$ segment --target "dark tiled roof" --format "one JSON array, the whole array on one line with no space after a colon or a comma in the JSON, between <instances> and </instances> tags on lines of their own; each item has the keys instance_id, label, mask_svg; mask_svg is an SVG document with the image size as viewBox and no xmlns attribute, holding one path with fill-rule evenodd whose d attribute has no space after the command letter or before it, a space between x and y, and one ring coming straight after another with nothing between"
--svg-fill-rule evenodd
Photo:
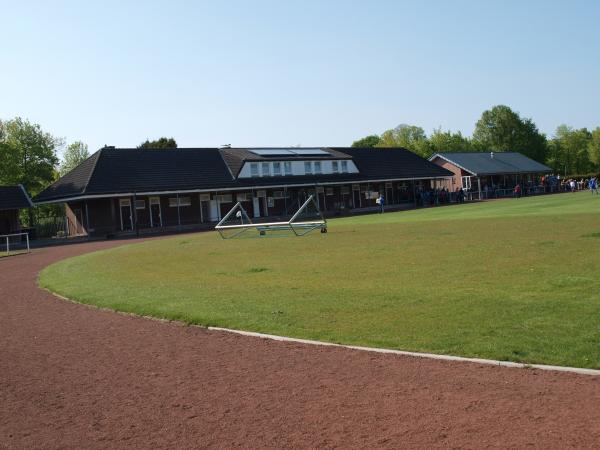
<instances>
[{"instance_id":1,"label":"dark tiled roof","mask_svg":"<svg viewBox=\"0 0 600 450\"><path fill-rule=\"evenodd\" d=\"M58 201L83 196L97 196L119 194L196 190L216 190L220 189L271 186L286 186L338 182L353 182L408 178L430 178L451 176L450 172L404 149L382 149L322 148L331 155L325 158L347 159L352 158L361 173L355 174L338 174L235 179L239 169L231 160L249 158L255 159L256 155L248 156L248 149L186 148L168 150L103 148L37 196L34 200L38 202ZM317 159L311 156L304 159Z\"/></svg>"},{"instance_id":2,"label":"dark tiled roof","mask_svg":"<svg viewBox=\"0 0 600 450\"><path fill-rule=\"evenodd\" d=\"M552 172L552 169L529 158L517 152L476 152L454 153L438 153L432 156L431 160L438 156L454 164L475 175L511 174L526 173L547 173Z\"/></svg>"},{"instance_id":3,"label":"dark tiled roof","mask_svg":"<svg viewBox=\"0 0 600 450\"><path fill-rule=\"evenodd\" d=\"M31 201L28 195L24 189L20 184L16 186L0 186L0 210L7 210L28 208L32 206Z\"/></svg>"},{"instance_id":4,"label":"dark tiled roof","mask_svg":"<svg viewBox=\"0 0 600 450\"><path fill-rule=\"evenodd\" d=\"M426 178L443 177L451 175L448 171L422 158L414 153L402 148L333 148L342 151L351 157L358 168L363 178L374 179L417 178L421 177Z\"/></svg>"}]
</instances>

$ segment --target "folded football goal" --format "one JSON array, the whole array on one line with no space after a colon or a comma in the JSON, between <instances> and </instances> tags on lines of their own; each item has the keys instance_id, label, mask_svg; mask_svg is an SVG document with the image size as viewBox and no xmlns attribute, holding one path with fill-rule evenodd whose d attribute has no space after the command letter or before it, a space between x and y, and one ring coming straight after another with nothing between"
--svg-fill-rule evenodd
<instances>
[{"instance_id":1,"label":"folded football goal","mask_svg":"<svg viewBox=\"0 0 600 450\"><path fill-rule=\"evenodd\" d=\"M239 201L219 222L215 227L223 239L228 239L240 237L266 237L288 235L303 236L315 230L319 229L322 233L327 233L327 222L320 211L312 194L308 199L302 204L298 210L288 221L270 222L253 222Z\"/></svg>"}]
</instances>

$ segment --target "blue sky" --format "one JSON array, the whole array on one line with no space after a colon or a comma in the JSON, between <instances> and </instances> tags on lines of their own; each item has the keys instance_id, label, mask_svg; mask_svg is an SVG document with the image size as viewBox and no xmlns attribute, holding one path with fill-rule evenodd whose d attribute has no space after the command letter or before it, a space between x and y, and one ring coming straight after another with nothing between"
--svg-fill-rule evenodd
<instances>
[{"instance_id":1,"label":"blue sky","mask_svg":"<svg viewBox=\"0 0 600 450\"><path fill-rule=\"evenodd\" d=\"M350 145L352 140L405 123L422 126L428 133L437 126L470 134L482 111L496 104L507 104L526 117L532 117L542 131L551 134L559 123L588 128L600 126L600 2L594 1L281 1L47 2L1 1L0 118L25 117L68 141L83 140L94 150L103 145L135 146L147 138L173 135L181 146L207 146Z\"/></svg>"}]
</instances>

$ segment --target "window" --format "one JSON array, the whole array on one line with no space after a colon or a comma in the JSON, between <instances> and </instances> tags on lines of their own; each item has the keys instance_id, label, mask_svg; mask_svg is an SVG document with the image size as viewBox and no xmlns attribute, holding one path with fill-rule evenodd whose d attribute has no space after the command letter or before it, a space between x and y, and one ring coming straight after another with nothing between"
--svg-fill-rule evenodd
<instances>
[{"instance_id":1,"label":"window","mask_svg":"<svg viewBox=\"0 0 600 450\"><path fill-rule=\"evenodd\" d=\"M347 173L348 171L348 162L346 161L342 161L341 164L341 169L342 173Z\"/></svg>"},{"instance_id":2,"label":"window","mask_svg":"<svg viewBox=\"0 0 600 450\"><path fill-rule=\"evenodd\" d=\"M328 187L326 190L326 194L327 196L331 196L334 195L334 189L332 187Z\"/></svg>"},{"instance_id":3,"label":"window","mask_svg":"<svg viewBox=\"0 0 600 450\"><path fill-rule=\"evenodd\" d=\"M145 209L145 201L143 200L136 200L135 205L136 209Z\"/></svg>"},{"instance_id":4,"label":"window","mask_svg":"<svg viewBox=\"0 0 600 450\"><path fill-rule=\"evenodd\" d=\"M304 163L305 174L312 174L312 162L307 161L307 162Z\"/></svg>"},{"instance_id":5,"label":"window","mask_svg":"<svg viewBox=\"0 0 600 450\"><path fill-rule=\"evenodd\" d=\"M342 195L346 195L350 193L350 188L347 186L342 186L341 189L341 193Z\"/></svg>"},{"instance_id":6,"label":"window","mask_svg":"<svg viewBox=\"0 0 600 450\"><path fill-rule=\"evenodd\" d=\"M206 193L208 194L200 194L199 197L200 201L210 201L210 194Z\"/></svg>"},{"instance_id":7,"label":"window","mask_svg":"<svg viewBox=\"0 0 600 450\"><path fill-rule=\"evenodd\" d=\"M191 204L191 198L188 196L184 197L179 197L179 205L180 207L185 206L190 206ZM173 198L169 198L169 207L177 207L177 197L171 197Z\"/></svg>"},{"instance_id":8,"label":"window","mask_svg":"<svg viewBox=\"0 0 600 450\"><path fill-rule=\"evenodd\" d=\"M258 175L258 163L252 163L250 164L251 176L253 177L257 177Z\"/></svg>"},{"instance_id":9,"label":"window","mask_svg":"<svg viewBox=\"0 0 600 450\"><path fill-rule=\"evenodd\" d=\"M338 161L332 161L332 172L334 173L338 173L339 169L338 165Z\"/></svg>"},{"instance_id":10,"label":"window","mask_svg":"<svg viewBox=\"0 0 600 450\"><path fill-rule=\"evenodd\" d=\"M285 197L285 195L284 191L274 191L273 194L273 198L276 199L281 199Z\"/></svg>"},{"instance_id":11,"label":"window","mask_svg":"<svg viewBox=\"0 0 600 450\"><path fill-rule=\"evenodd\" d=\"M262 175L263 177L268 176L270 176L270 163L266 162L263 162L262 165Z\"/></svg>"},{"instance_id":12,"label":"window","mask_svg":"<svg viewBox=\"0 0 600 450\"><path fill-rule=\"evenodd\" d=\"M279 162L274 162L273 165L273 175L276 176L280 176L281 174L281 163Z\"/></svg>"},{"instance_id":13,"label":"window","mask_svg":"<svg viewBox=\"0 0 600 450\"><path fill-rule=\"evenodd\" d=\"M236 196L236 200L239 202L247 201L251 201L252 199L252 194L250 193L238 193Z\"/></svg>"},{"instance_id":14,"label":"window","mask_svg":"<svg viewBox=\"0 0 600 450\"><path fill-rule=\"evenodd\" d=\"M285 175L291 175L292 173L292 163L288 161L286 162L284 162L284 167Z\"/></svg>"},{"instance_id":15,"label":"window","mask_svg":"<svg viewBox=\"0 0 600 450\"><path fill-rule=\"evenodd\" d=\"M316 161L314 164L314 168L315 174L321 174L322 172L321 167L321 163L320 161Z\"/></svg>"},{"instance_id":16,"label":"window","mask_svg":"<svg viewBox=\"0 0 600 450\"><path fill-rule=\"evenodd\" d=\"M220 203L231 203L232 201L232 195L230 194L223 194L218 196L218 199Z\"/></svg>"}]
</instances>

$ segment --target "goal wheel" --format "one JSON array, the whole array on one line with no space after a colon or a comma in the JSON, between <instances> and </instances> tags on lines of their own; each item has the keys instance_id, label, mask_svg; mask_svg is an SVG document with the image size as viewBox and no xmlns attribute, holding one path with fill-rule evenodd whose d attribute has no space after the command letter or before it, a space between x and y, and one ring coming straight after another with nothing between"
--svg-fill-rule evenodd
<instances>
[{"instance_id":1,"label":"goal wheel","mask_svg":"<svg viewBox=\"0 0 600 450\"><path fill-rule=\"evenodd\" d=\"M327 233L327 228L321 228L321 233Z\"/></svg>"}]
</instances>

